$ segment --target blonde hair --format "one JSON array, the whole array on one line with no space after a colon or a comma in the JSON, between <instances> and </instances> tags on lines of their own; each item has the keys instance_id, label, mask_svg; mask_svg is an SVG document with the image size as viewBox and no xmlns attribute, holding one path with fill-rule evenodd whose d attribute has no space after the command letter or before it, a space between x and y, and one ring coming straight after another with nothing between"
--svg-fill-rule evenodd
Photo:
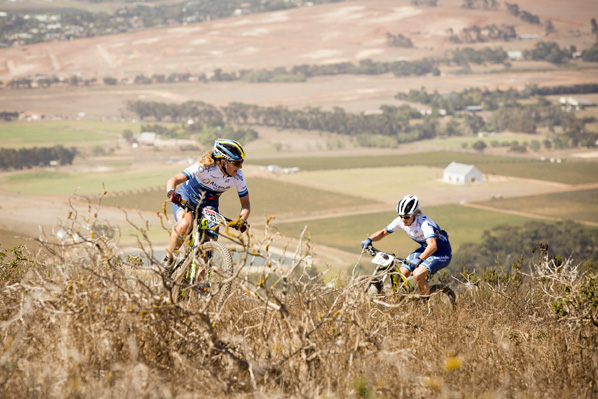
<instances>
[{"instance_id":1,"label":"blonde hair","mask_svg":"<svg viewBox=\"0 0 598 399\"><path fill-rule=\"evenodd\" d=\"M204 168L212 165L215 161L213 157L213 150L209 150L204 154L198 162Z\"/></svg>"}]
</instances>

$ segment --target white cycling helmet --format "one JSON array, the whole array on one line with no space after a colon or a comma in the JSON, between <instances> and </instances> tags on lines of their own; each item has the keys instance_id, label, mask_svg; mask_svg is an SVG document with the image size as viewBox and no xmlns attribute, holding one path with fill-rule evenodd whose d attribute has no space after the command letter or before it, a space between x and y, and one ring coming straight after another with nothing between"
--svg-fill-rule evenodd
<instances>
[{"instance_id":1,"label":"white cycling helmet","mask_svg":"<svg viewBox=\"0 0 598 399\"><path fill-rule=\"evenodd\" d=\"M396 210L400 216L411 216L415 214L419 209L419 202L417 196L407 195L398 202Z\"/></svg>"}]
</instances>

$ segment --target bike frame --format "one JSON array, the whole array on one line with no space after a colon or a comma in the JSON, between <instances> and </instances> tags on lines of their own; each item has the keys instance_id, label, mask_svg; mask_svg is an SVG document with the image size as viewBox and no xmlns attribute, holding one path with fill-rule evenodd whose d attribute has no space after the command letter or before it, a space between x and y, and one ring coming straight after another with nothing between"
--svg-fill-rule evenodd
<instances>
[{"instance_id":1,"label":"bike frame","mask_svg":"<svg viewBox=\"0 0 598 399\"><path fill-rule=\"evenodd\" d=\"M382 273L382 284L389 276L393 291L396 293L403 287L407 293L411 293L417 289L417 285L413 282L413 276L407 277L400 271L400 267L404 264L406 260L398 257L393 253L387 253L370 246L366 251L376 259L377 256L387 260L391 257L393 257L387 265L377 264L375 269L372 275L372 279L379 278ZM429 280L431 276L429 274L427 278Z\"/></svg>"},{"instance_id":2,"label":"bike frame","mask_svg":"<svg viewBox=\"0 0 598 399\"><path fill-rule=\"evenodd\" d=\"M400 270L400 266L402 262L398 263L395 259L390 265L386 266L382 266L378 265L374 271L372 275L373 278L378 278L382 273L382 282L384 282L386 278L390 277L391 284L394 292L398 292L401 287L403 287L409 292L413 291L416 287L409 280Z\"/></svg>"},{"instance_id":3,"label":"bike frame","mask_svg":"<svg viewBox=\"0 0 598 399\"><path fill-rule=\"evenodd\" d=\"M411 295L418 288L413 276L406 277L400 270L400 267L405 264L406 260L395 256L394 254L380 251L371 246L365 250L375 258L371 261L377 265L366 287L366 294L371 295L370 291L373 286L378 294L384 290L384 285L386 278L390 277L391 289L394 294L407 294ZM429 299L435 296L436 302L445 303L449 303L454 310L456 306L456 296L451 288L441 283L430 285L430 293L424 297ZM433 277L429 273L426 278L428 281Z\"/></svg>"}]
</instances>

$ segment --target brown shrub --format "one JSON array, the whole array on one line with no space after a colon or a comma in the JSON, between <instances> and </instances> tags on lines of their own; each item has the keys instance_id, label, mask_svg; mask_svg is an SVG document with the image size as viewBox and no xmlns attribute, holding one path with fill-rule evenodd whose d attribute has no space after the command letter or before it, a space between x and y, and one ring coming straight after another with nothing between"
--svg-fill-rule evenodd
<instances>
[{"instance_id":1,"label":"brown shrub","mask_svg":"<svg viewBox=\"0 0 598 399\"><path fill-rule=\"evenodd\" d=\"M90 238L59 244L45 243L49 255L32 257L21 254L16 266L9 252L3 252L0 304L0 387L4 397L146 397L150 398L193 397L233 398L238 397L420 398L437 397L591 397L598 392L598 329L595 321L597 284L591 267L582 272L579 266L540 259L535 261L534 274L526 276L516 270L461 274L454 285L459 301L457 309L427 306L426 302L395 297L376 304L363 295L364 280L354 275L324 286L322 273L316 273L301 260L283 268L264 251L274 238L244 246L247 254L261 250L269 266L255 276L236 275L234 291L221 309L210 301L198 302L192 307L170 303L167 277L148 251L149 266L141 266L130 257L119 256L119 247L106 237ZM302 243L297 252L300 259L305 260L310 245ZM70 237L75 236L75 224L70 226Z\"/></svg>"}]
</instances>

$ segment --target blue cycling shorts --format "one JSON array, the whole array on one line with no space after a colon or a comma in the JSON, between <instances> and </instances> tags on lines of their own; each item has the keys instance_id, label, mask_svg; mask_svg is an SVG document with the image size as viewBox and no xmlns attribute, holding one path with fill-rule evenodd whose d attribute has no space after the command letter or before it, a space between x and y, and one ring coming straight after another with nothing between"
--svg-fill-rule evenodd
<instances>
[{"instance_id":1,"label":"blue cycling shorts","mask_svg":"<svg viewBox=\"0 0 598 399\"><path fill-rule=\"evenodd\" d=\"M435 253L424 260L420 265L423 265L429 270L430 276L436 273L450 264L452 258L452 254L439 254ZM423 253L423 248L419 248L419 249L409 255L406 259L409 261L414 259ZM414 272L407 262L407 264L402 265L412 273Z\"/></svg>"}]
</instances>

